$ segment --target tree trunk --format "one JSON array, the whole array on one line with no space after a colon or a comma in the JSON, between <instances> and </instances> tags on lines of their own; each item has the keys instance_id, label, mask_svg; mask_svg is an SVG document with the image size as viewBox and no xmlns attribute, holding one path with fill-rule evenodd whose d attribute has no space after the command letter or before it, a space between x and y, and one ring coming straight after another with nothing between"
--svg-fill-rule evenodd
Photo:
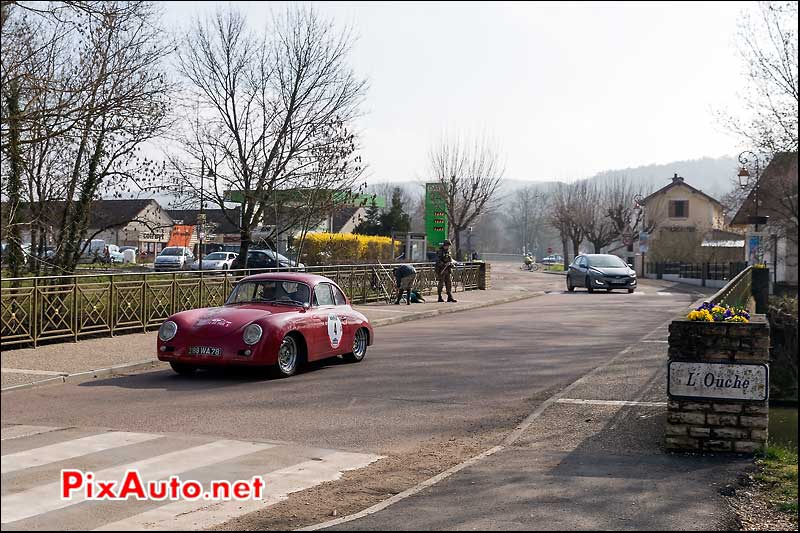
<instances>
[{"instance_id":1,"label":"tree trunk","mask_svg":"<svg viewBox=\"0 0 800 533\"><path fill-rule=\"evenodd\" d=\"M247 268L247 262L249 249L252 241L251 232L248 230L240 230L240 236L241 240L238 259L237 261L240 268Z\"/></svg>"},{"instance_id":2,"label":"tree trunk","mask_svg":"<svg viewBox=\"0 0 800 533\"><path fill-rule=\"evenodd\" d=\"M568 270L570 261L569 260L569 250L568 243L567 239L562 239L563 252L564 270Z\"/></svg>"},{"instance_id":3,"label":"tree trunk","mask_svg":"<svg viewBox=\"0 0 800 533\"><path fill-rule=\"evenodd\" d=\"M454 228L454 257L457 261L459 259L460 247L460 230L456 228Z\"/></svg>"},{"instance_id":4,"label":"tree trunk","mask_svg":"<svg viewBox=\"0 0 800 533\"><path fill-rule=\"evenodd\" d=\"M600 254L602 246L599 245L598 242L592 242L592 243L594 247L594 253L596 254Z\"/></svg>"},{"instance_id":5,"label":"tree trunk","mask_svg":"<svg viewBox=\"0 0 800 533\"><path fill-rule=\"evenodd\" d=\"M573 247L573 251L574 253L573 257L577 257L579 255L579 251L580 241L574 240L572 240Z\"/></svg>"},{"instance_id":6,"label":"tree trunk","mask_svg":"<svg viewBox=\"0 0 800 533\"><path fill-rule=\"evenodd\" d=\"M8 223L9 233L9 265L12 278L20 275L24 260L22 248L21 221L20 211L21 207L22 169L23 164L20 149L20 122L19 99L20 92L18 82L13 81L9 83L9 89L7 97L8 121L8 146L7 150L9 161L8 186L7 186L9 217Z\"/></svg>"}]
</instances>

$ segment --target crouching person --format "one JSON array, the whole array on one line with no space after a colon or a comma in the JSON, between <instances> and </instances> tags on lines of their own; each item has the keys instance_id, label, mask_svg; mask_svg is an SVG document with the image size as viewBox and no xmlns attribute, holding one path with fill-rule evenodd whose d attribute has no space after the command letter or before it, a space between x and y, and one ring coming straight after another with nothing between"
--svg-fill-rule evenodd
<instances>
[{"instance_id":1,"label":"crouching person","mask_svg":"<svg viewBox=\"0 0 800 533\"><path fill-rule=\"evenodd\" d=\"M417 274L415 268L409 264L404 264L395 268L394 272L397 290L395 305L399 305L404 292L406 292L407 305L411 305L411 294L413 285Z\"/></svg>"}]
</instances>

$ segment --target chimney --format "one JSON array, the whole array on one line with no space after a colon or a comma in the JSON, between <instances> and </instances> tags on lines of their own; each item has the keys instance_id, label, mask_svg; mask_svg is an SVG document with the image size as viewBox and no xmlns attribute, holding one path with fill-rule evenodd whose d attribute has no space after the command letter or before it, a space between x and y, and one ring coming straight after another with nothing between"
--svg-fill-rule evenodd
<instances>
[{"instance_id":1,"label":"chimney","mask_svg":"<svg viewBox=\"0 0 800 533\"><path fill-rule=\"evenodd\" d=\"M677 173L674 173L674 176L671 178L673 183L682 182L684 181L684 178L677 175Z\"/></svg>"}]
</instances>

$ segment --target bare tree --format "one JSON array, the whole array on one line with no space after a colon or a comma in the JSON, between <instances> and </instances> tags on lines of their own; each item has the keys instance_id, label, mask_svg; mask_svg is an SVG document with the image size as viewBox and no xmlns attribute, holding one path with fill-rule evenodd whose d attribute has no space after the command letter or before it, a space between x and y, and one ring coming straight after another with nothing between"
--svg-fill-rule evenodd
<instances>
[{"instance_id":1,"label":"bare tree","mask_svg":"<svg viewBox=\"0 0 800 533\"><path fill-rule=\"evenodd\" d=\"M584 240L583 227L581 223L579 184L556 183L551 189L549 194L551 207L549 216L551 225L558 231L563 246L564 269L568 268L570 261L569 244L572 244L573 257L578 255L580 243Z\"/></svg>"},{"instance_id":2,"label":"bare tree","mask_svg":"<svg viewBox=\"0 0 800 533\"><path fill-rule=\"evenodd\" d=\"M152 171L152 162L138 156L137 152L143 143L162 134L165 127L171 86L160 69L161 59L172 50L163 40L154 4L146 2L71 2L44 4L26 3L4 4L3 15L2 151L4 162L10 162L3 189L9 197L12 253L21 246L18 229L22 222L18 217L25 199L39 204L39 213L56 194L67 202L58 226L56 265L67 271L73 270L81 252L79 245L87 230L92 200L125 180L145 180ZM35 236L41 233L36 220L28 220ZM36 216L37 209L25 209Z\"/></svg>"},{"instance_id":3,"label":"bare tree","mask_svg":"<svg viewBox=\"0 0 800 533\"><path fill-rule=\"evenodd\" d=\"M528 186L514 192L508 208L507 226L514 237L517 250L524 253L535 250L538 244L542 243L542 233L547 215L547 195L537 186Z\"/></svg>"},{"instance_id":4,"label":"bare tree","mask_svg":"<svg viewBox=\"0 0 800 533\"><path fill-rule=\"evenodd\" d=\"M311 222L312 212L353 186L364 170L356 153L356 137L349 125L356 116L366 88L365 82L356 78L347 62L352 39L349 32L338 32L312 9L291 9L274 19L265 36L248 30L243 14L229 8L203 21L198 21L185 37L184 44L178 51L179 68L186 81L201 118L186 127L191 132L182 139L184 165L179 179L196 182L201 167L210 168L214 178L211 182L210 199L222 208L232 200L231 192L241 199L241 220L229 220L239 228L241 239L240 256L246 260L255 229L266 219L275 222L275 237L293 227Z\"/></svg>"},{"instance_id":5,"label":"bare tree","mask_svg":"<svg viewBox=\"0 0 800 533\"><path fill-rule=\"evenodd\" d=\"M504 173L504 169L497 151L486 138L478 138L468 141L457 138L451 141L445 138L429 152L430 175L442 187L442 197L446 208L450 231L454 237L456 254L460 253L461 234L481 216L492 208Z\"/></svg>"},{"instance_id":6,"label":"bare tree","mask_svg":"<svg viewBox=\"0 0 800 533\"><path fill-rule=\"evenodd\" d=\"M721 120L728 128L742 137L758 152L769 154L797 151L798 145L798 2L774 2L759 2L756 15L744 14L739 26L738 39L739 51L746 68L747 84L742 99L742 115L721 114Z\"/></svg>"}]
</instances>

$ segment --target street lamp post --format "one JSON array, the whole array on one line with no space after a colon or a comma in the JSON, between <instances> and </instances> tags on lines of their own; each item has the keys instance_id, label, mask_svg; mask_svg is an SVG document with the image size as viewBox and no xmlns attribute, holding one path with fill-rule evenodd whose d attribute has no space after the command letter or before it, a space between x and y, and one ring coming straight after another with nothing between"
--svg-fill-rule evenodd
<instances>
[{"instance_id":1,"label":"street lamp post","mask_svg":"<svg viewBox=\"0 0 800 533\"><path fill-rule=\"evenodd\" d=\"M754 210L752 215L748 216L747 222L754 225L754 230L759 243L756 253L756 261L760 264L763 260L763 248L761 244L760 236L757 235L759 231L759 225L766 225L768 221L768 216L758 216L759 204L760 172L761 163L759 156L751 151L744 151L737 156L741 166L738 173L739 186L742 190L746 190L750 186L751 180L751 175L748 166L751 162L755 172L753 185L754 201Z\"/></svg>"}]
</instances>

